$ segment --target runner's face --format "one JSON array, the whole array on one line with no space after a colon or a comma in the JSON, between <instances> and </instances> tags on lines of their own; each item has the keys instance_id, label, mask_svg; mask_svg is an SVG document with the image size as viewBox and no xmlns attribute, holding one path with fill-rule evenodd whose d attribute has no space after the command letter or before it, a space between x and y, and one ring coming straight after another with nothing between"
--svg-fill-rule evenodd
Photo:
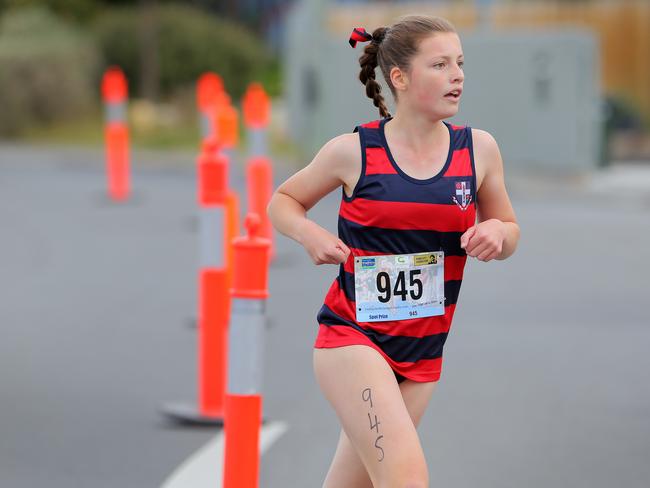
<instances>
[{"instance_id":1,"label":"runner's face","mask_svg":"<svg viewBox=\"0 0 650 488\"><path fill-rule=\"evenodd\" d=\"M461 95L455 96L446 96L450 91L462 88L464 79L463 66L463 54L459 36L455 33L437 33L422 40L419 45L418 51L411 61L410 71L408 75L408 86L405 95L413 109L422 111L434 117L443 119L454 115L458 112Z\"/></svg>"}]
</instances>

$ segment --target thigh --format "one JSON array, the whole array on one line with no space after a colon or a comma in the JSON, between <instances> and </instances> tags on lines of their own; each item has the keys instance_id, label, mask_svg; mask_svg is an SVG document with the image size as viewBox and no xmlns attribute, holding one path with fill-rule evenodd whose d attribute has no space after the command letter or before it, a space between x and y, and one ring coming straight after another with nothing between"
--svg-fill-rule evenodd
<instances>
[{"instance_id":1,"label":"thigh","mask_svg":"<svg viewBox=\"0 0 650 488\"><path fill-rule=\"evenodd\" d=\"M341 429L338 443L335 454L323 484L323 488L374 488L367 471L344 429ZM405 379L399 385L406 407L415 426L418 426L437 383L431 382L420 383Z\"/></svg>"},{"instance_id":2,"label":"thigh","mask_svg":"<svg viewBox=\"0 0 650 488\"><path fill-rule=\"evenodd\" d=\"M418 426L431 399L433 392L437 386L437 382L416 382L412 380L406 379L399 385L406 407L415 426Z\"/></svg>"},{"instance_id":3,"label":"thigh","mask_svg":"<svg viewBox=\"0 0 650 488\"><path fill-rule=\"evenodd\" d=\"M385 486L411 478L420 480L428 478L425 460L415 426L391 368L379 352L369 346L355 345L334 348L314 349L314 369L317 381L326 398L333 407L350 442L358 454L370 477L374 486ZM410 385L403 385L410 395L417 396Z\"/></svg>"}]
</instances>

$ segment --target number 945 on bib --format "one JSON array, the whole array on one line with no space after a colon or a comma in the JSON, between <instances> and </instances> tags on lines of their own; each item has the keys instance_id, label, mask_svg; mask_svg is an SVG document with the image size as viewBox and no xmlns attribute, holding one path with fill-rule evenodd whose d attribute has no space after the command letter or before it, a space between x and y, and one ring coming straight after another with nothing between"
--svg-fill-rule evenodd
<instances>
[{"instance_id":1,"label":"number 945 on bib","mask_svg":"<svg viewBox=\"0 0 650 488\"><path fill-rule=\"evenodd\" d=\"M408 254L371 256L357 256L354 260L356 318L358 322L368 322L409 319L440 315L444 315L444 251Z\"/></svg>"}]
</instances>

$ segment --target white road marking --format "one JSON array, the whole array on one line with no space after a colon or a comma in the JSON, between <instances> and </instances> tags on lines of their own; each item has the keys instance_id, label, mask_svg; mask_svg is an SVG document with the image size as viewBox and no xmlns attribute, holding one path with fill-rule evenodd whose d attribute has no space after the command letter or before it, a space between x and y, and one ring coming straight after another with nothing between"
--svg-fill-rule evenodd
<instances>
[{"instance_id":1,"label":"white road marking","mask_svg":"<svg viewBox=\"0 0 650 488\"><path fill-rule=\"evenodd\" d=\"M222 431L187 459L166 479L161 488L222 488L224 450L225 438ZM260 435L260 456L289 428L285 422L272 422L262 427Z\"/></svg>"}]
</instances>

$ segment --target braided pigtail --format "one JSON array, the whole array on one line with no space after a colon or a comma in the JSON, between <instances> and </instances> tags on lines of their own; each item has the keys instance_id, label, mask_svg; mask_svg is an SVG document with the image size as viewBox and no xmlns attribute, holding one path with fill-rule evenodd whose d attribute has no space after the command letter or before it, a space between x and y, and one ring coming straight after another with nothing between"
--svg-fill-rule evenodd
<instances>
[{"instance_id":1,"label":"braided pigtail","mask_svg":"<svg viewBox=\"0 0 650 488\"><path fill-rule=\"evenodd\" d=\"M372 40L364 49L363 55L359 58L359 62L361 69L359 76L361 83L365 85L367 96L372 99L375 106L379 108L380 116L383 117L391 116L385 104L384 98L381 94L381 85L376 81L375 70L379 63L378 59L380 46L388 28L386 27L379 27L372 32Z\"/></svg>"}]
</instances>

